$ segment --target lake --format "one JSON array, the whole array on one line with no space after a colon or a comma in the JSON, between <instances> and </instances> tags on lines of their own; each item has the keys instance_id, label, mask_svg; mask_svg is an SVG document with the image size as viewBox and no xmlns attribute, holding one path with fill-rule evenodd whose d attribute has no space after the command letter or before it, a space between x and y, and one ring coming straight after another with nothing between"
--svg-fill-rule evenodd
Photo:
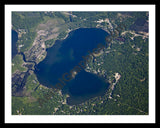
<instances>
[{"instance_id":1,"label":"lake","mask_svg":"<svg viewBox=\"0 0 160 128\"><path fill-rule=\"evenodd\" d=\"M89 54L89 51L92 51L100 43L105 45L106 43L105 38L108 34L107 32L101 29L95 28L80 28L73 31L71 31L66 39L61 41L57 40L53 46L51 48L47 49L47 54L46 58L37 65L36 66L35 74L36 74L38 79L40 83L48 87L53 87L59 82L62 77L63 73L69 73L72 68L73 70L73 67L77 66L79 62L83 60L82 56L85 56ZM70 96L71 97L67 98L67 103L71 105L75 104L79 104L93 97L104 94L109 85L109 84L104 81L103 79L98 77L97 75L86 72L84 69L82 71L78 72L78 74L72 79L66 82L65 81L65 85L62 89L62 93L65 94L69 94Z\"/></svg>"},{"instance_id":2,"label":"lake","mask_svg":"<svg viewBox=\"0 0 160 128\"><path fill-rule=\"evenodd\" d=\"M16 31L12 30L12 60L17 53L18 52L17 49L16 43L18 39L18 33Z\"/></svg>"}]
</instances>

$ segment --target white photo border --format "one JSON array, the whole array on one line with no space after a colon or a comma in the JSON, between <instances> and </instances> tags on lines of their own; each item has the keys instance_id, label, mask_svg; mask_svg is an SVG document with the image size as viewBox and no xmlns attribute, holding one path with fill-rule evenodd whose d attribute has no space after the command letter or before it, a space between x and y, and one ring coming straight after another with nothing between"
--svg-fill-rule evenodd
<instances>
[{"instance_id":1,"label":"white photo border","mask_svg":"<svg viewBox=\"0 0 160 128\"><path fill-rule=\"evenodd\" d=\"M155 5L5 5L5 123L155 123ZM12 115L11 112L11 27L12 29L11 15L12 11L149 11L149 115L88 115L84 116L80 115L68 115L70 116L64 115L31 115L33 116L27 115Z\"/></svg>"}]
</instances>

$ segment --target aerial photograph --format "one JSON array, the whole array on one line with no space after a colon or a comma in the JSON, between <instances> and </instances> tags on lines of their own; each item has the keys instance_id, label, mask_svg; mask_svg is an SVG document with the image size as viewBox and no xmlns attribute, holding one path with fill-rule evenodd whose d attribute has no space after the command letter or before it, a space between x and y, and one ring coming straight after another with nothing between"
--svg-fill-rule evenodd
<instances>
[{"instance_id":1,"label":"aerial photograph","mask_svg":"<svg viewBox=\"0 0 160 128\"><path fill-rule=\"evenodd\" d=\"M149 115L149 30L149 11L11 11L11 44L12 48L11 57L11 113L13 115Z\"/></svg>"}]
</instances>

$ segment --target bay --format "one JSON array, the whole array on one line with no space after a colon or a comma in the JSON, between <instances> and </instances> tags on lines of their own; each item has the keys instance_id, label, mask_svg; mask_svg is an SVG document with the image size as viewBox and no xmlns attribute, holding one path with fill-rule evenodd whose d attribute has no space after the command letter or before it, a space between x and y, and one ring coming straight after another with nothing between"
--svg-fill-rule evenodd
<instances>
[{"instance_id":1,"label":"bay","mask_svg":"<svg viewBox=\"0 0 160 128\"><path fill-rule=\"evenodd\" d=\"M12 59L13 59L15 55L16 55L18 51L17 50L17 46L16 45L18 38L18 33L16 31L12 30Z\"/></svg>"}]
</instances>

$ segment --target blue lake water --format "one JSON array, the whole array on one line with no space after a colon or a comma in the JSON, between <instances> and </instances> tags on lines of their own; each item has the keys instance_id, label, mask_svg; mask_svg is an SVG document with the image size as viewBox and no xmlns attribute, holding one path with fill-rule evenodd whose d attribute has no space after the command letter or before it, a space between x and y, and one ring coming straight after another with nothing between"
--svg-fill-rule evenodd
<instances>
[{"instance_id":1,"label":"blue lake water","mask_svg":"<svg viewBox=\"0 0 160 128\"><path fill-rule=\"evenodd\" d=\"M53 87L62 80L62 78L63 74L68 73L76 66L78 66L79 62L83 60L82 56L85 56L89 54L89 51L91 51L95 48L96 48L99 43L106 45L105 37L109 34L108 33L101 29L93 28L81 28L73 31L69 33L69 36L64 40L60 41L56 41L55 45L47 50L47 55L45 59L36 66L36 68L35 72L40 83L48 87ZM93 97L100 95L103 95L109 84L107 83L101 78L93 74L86 72L82 69L74 78L68 81L65 81L65 86L63 86L62 91L62 93L66 93L70 95L70 97L66 99L68 104L78 104Z\"/></svg>"},{"instance_id":2,"label":"blue lake water","mask_svg":"<svg viewBox=\"0 0 160 128\"><path fill-rule=\"evenodd\" d=\"M18 39L18 33L16 31L12 30L12 60L17 53L17 50L16 43Z\"/></svg>"}]
</instances>

